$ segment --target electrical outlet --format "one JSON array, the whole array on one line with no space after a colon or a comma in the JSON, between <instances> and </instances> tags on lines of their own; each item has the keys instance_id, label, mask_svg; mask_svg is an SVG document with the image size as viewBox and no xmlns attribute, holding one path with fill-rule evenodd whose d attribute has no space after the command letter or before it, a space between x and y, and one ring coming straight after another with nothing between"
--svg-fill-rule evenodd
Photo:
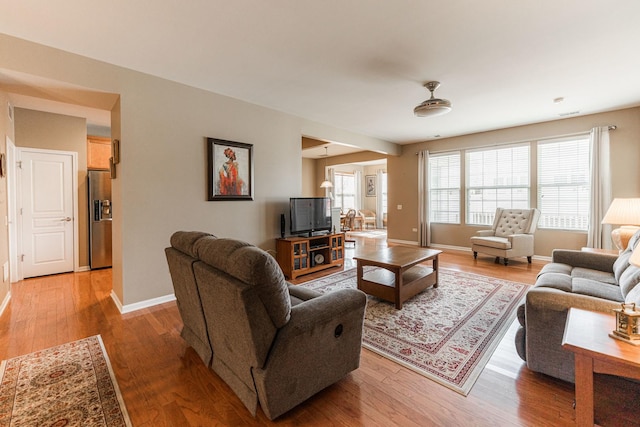
<instances>
[{"instance_id":1,"label":"electrical outlet","mask_svg":"<svg viewBox=\"0 0 640 427\"><path fill-rule=\"evenodd\" d=\"M416 228L412 228L412 232L416 232L419 230Z\"/></svg>"},{"instance_id":2,"label":"electrical outlet","mask_svg":"<svg viewBox=\"0 0 640 427\"><path fill-rule=\"evenodd\" d=\"M403 206L404 205L398 204L397 206L397 210L402 210Z\"/></svg>"}]
</instances>

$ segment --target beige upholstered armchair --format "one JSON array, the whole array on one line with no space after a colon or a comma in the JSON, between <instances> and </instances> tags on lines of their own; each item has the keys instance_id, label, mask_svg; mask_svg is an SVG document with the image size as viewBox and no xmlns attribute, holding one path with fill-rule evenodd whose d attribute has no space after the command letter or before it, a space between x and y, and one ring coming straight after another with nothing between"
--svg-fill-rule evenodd
<instances>
[{"instance_id":1,"label":"beige upholstered armchair","mask_svg":"<svg viewBox=\"0 0 640 427\"><path fill-rule=\"evenodd\" d=\"M362 228L364 229L368 228L368 225L370 225L374 228L376 228L376 215L373 211L366 209L360 209L359 214L362 219Z\"/></svg>"},{"instance_id":2,"label":"beige upholstered armchair","mask_svg":"<svg viewBox=\"0 0 640 427\"><path fill-rule=\"evenodd\" d=\"M534 253L534 235L540 215L539 209L509 209L497 208L492 229L478 231L475 236L471 237L471 248L476 259L478 252L492 255L496 257L495 262L499 262L501 256L504 260L504 266L508 265L509 258L526 256L530 264Z\"/></svg>"}]
</instances>

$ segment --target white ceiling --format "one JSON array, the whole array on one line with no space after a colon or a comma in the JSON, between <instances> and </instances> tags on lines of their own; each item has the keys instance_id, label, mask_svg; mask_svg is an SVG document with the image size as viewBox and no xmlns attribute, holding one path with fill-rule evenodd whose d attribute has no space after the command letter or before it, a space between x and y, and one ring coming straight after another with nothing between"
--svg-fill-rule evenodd
<instances>
[{"instance_id":1,"label":"white ceiling","mask_svg":"<svg viewBox=\"0 0 640 427\"><path fill-rule=\"evenodd\" d=\"M437 135L445 137L557 119L563 114L578 111L581 115L640 105L640 0L486 0L479 2L456 0L325 0L239 0L145 1L113 0L104 2L31 0L19 1L0 0L0 32L219 93L344 129L403 144L430 139ZM430 79L442 82L435 96L451 100L453 112L434 118L415 118L412 109L430 95L421 85ZM553 99L563 97L563 103L554 104Z\"/></svg>"}]
</instances>

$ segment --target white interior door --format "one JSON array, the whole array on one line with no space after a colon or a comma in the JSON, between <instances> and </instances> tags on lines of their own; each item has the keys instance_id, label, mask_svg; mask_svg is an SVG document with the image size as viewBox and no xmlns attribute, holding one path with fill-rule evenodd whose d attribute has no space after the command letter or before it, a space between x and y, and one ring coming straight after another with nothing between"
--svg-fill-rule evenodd
<instances>
[{"instance_id":1,"label":"white interior door","mask_svg":"<svg viewBox=\"0 0 640 427\"><path fill-rule=\"evenodd\" d=\"M21 151L22 225L22 269L24 278L74 271L74 230L73 171L74 159L71 153L44 151L26 151Z\"/></svg>"}]
</instances>

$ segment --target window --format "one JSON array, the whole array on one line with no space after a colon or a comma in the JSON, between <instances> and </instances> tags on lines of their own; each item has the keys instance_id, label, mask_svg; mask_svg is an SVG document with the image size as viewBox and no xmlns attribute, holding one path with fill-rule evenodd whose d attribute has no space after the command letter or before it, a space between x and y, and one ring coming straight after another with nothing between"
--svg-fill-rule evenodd
<instances>
[{"instance_id":1,"label":"window","mask_svg":"<svg viewBox=\"0 0 640 427\"><path fill-rule=\"evenodd\" d=\"M349 209L355 208L356 193L355 174L351 173L346 173L336 172L335 175L334 191L335 189L334 202L334 207L342 208L345 213Z\"/></svg>"},{"instance_id":2,"label":"window","mask_svg":"<svg viewBox=\"0 0 640 427\"><path fill-rule=\"evenodd\" d=\"M590 144L588 136L545 142L540 142L538 146L538 207L541 212L538 227L544 228L574 230L587 230L589 221L590 191Z\"/></svg>"},{"instance_id":3,"label":"window","mask_svg":"<svg viewBox=\"0 0 640 427\"><path fill-rule=\"evenodd\" d=\"M505 147L470 151L466 152L467 208L466 224L491 225L497 208L529 208L530 204L529 195L530 191L529 156L529 144Z\"/></svg>"},{"instance_id":4,"label":"window","mask_svg":"<svg viewBox=\"0 0 640 427\"><path fill-rule=\"evenodd\" d=\"M460 152L429 156L429 216L431 222L440 223L447 223L460 224Z\"/></svg>"}]
</instances>

